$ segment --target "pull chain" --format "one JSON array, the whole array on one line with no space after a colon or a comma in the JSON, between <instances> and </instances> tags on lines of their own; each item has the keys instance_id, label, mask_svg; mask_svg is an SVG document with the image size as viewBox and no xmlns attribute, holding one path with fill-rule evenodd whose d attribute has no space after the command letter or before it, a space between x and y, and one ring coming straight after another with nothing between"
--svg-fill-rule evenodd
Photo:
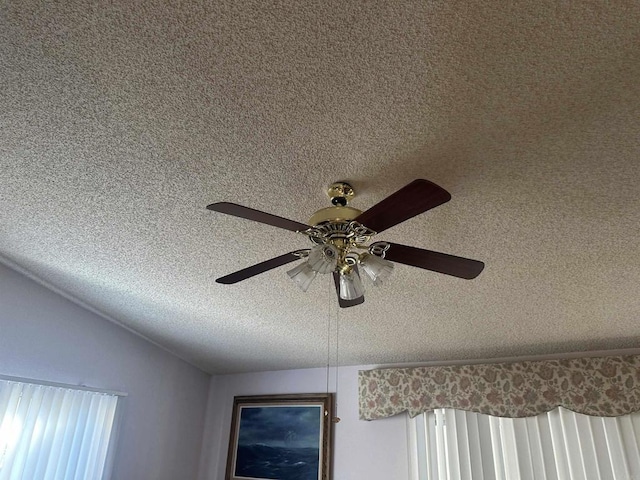
<instances>
[{"instance_id":1,"label":"pull chain","mask_svg":"<svg viewBox=\"0 0 640 480\"><path fill-rule=\"evenodd\" d=\"M340 310L338 305L336 302L336 351L335 356L336 360L335 365L335 414L333 420L334 423L339 423L341 419L337 414L338 412L338 404L339 368L339 312Z\"/></svg>"},{"instance_id":2,"label":"pull chain","mask_svg":"<svg viewBox=\"0 0 640 480\"><path fill-rule=\"evenodd\" d=\"M326 375L326 391L327 395L329 394L330 372L330 356L331 332L331 305L333 298L330 298L328 311L327 322L327 352Z\"/></svg>"}]
</instances>

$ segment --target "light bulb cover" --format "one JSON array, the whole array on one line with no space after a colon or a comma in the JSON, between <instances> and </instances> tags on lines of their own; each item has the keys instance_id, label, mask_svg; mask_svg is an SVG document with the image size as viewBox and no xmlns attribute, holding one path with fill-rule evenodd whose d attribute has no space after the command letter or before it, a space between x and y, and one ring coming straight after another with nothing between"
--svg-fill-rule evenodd
<instances>
[{"instance_id":1,"label":"light bulb cover","mask_svg":"<svg viewBox=\"0 0 640 480\"><path fill-rule=\"evenodd\" d=\"M376 287L378 286L388 279L393 271L394 265L393 263L376 255L365 253L359 258L359 264Z\"/></svg>"},{"instance_id":2,"label":"light bulb cover","mask_svg":"<svg viewBox=\"0 0 640 480\"><path fill-rule=\"evenodd\" d=\"M321 245L317 245L311 248L307 259L310 268L319 273L324 274L335 270L339 253L338 252L337 248L329 244L325 244Z\"/></svg>"},{"instance_id":3,"label":"light bulb cover","mask_svg":"<svg viewBox=\"0 0 640 480\"><path fill-rule=\"evenodd\" d=\"M305 261L287 272L290 278L299 286L302 291L306 292L312 282L316 276L317 272L313 270L310 266L307 261Z\"/></svg>"},{"instance_id":4,"label":"light bulb cover","mask_svg":"<svg viewBox=\"0 0 640 480\"><path fill-rule=\"evenodd\" d=\"M361 297L364 293L364 289L360 277L356 271L354 269L349 273L340 275L339 288L339 295L342 300L353 300Z\"/></svg>"}]
</instances>

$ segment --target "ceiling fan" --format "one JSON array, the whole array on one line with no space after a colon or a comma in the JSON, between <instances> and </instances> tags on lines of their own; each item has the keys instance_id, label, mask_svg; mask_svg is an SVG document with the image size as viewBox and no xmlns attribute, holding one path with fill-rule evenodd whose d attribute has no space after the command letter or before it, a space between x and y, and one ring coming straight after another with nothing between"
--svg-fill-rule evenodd
<instances>
[{"instance_id":1,"label":"ceiling fan","mask_svg":"<svg viewBox=\"0 0 640 480\"><path fill-rule=\"evenodd\" d=\"M310 248L293 251L216 279L216 283L233 284L272 269L300 259L307 259L287 273L305 292L317 274L332 273L340 307L345 308L364 303L364 291L360 277L360 268L378 286L394 270L392 261L465 279L472 279L478 276L484 268L484 262L404 245L381 241L369 243L374 236L391 227L449 201L452 196L441 187L425 179L417 179L364 212L347 205L354 194L353 188L347 182L337 182L330 185L327 192L333 206L321 209L314 213L307 224L301 223L232 203L224 202L209 204L206 209L266 224L306 235L314 245Z\"/></svg>"}]
</instances>

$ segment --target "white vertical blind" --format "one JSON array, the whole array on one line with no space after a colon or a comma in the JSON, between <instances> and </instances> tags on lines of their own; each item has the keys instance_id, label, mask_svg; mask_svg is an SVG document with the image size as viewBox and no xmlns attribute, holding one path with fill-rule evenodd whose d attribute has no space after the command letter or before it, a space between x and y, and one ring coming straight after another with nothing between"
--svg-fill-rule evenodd
<instances>
[{"instance_id":1,"label":"white vertical blind","mask_svg":"<svg viewBox=\"0 0 640 480\"><path fill-rule=\"evenodd\" d=\"M112 394L19 382L0 379L0 480L98 480L102 478L117 404L117 396Z\"/></svg>"},{"instance_id":2,"label":"white vertical blind","mask_svg":"<svg viewBox=\"0 0 640 480\"><path fill-rule=\"evenodd\" d=\"M487 480L492 479L515 480L627 480L640 478L640 412L618 417L593 417L575 413L560 407L548 413L528 418L502 418L451 409L441 409L418 416L410 421L412 452L416 455L412 460L412 480Z\"/></svg>"}]
</instances>

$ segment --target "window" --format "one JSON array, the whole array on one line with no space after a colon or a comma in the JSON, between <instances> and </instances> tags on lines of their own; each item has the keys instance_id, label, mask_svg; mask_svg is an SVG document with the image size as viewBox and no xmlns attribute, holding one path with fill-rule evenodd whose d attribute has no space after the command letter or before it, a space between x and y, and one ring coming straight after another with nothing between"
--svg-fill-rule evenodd
<instances>
[{"instance_id":1,"label":"window","mask_svg":"<svg viewBox=\"0 0 640 480\"><path fill-rule=\"evenodd\" d=\"M105 466L117 404L117 394L18 381L0 378L0 479L18 478L31 479L102 479Z\"/></svg>"},{"instance_id":2,"label":"window","mask_svg":"<svg viewBox=\"0 0 640 480\"><path fill-rule=\"evenodd\" d=\"M409 421L412 475L413 480L451 480L480 479L513 480L526 479L567 480L586 479L621 480L640 479L640 412L618 417L589 417L560 407L548 413L526 418L502 418L451 409L441 409L417 416Z\"/></svg>"}]
</instances>

